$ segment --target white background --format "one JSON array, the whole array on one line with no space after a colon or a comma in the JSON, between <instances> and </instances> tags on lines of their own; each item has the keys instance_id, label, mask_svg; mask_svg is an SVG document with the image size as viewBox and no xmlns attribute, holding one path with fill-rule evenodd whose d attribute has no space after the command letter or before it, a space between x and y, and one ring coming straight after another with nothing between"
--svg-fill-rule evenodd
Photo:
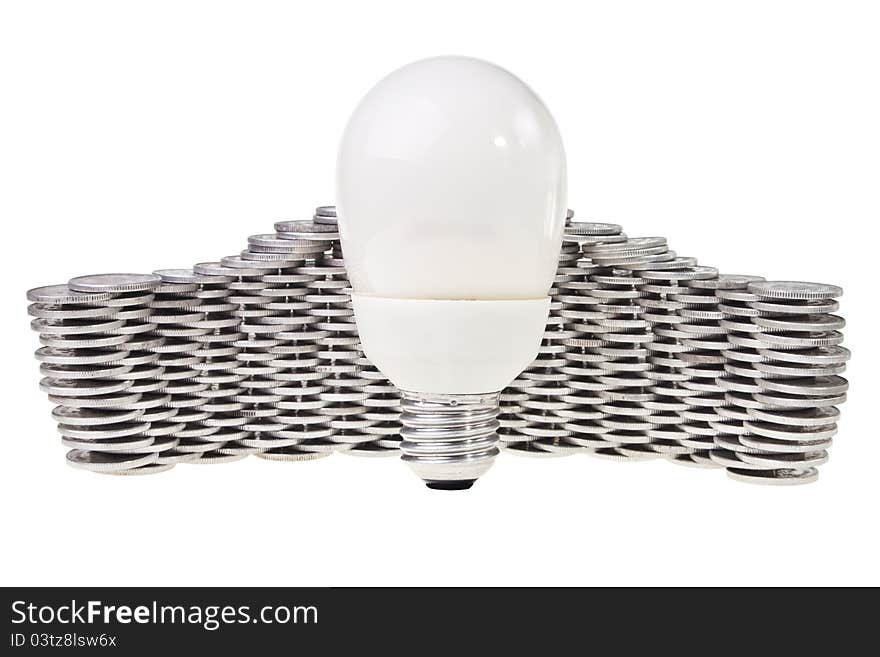
<instances>
[{"instance_id":1,"label":"white background","mask_svg":"<svg viewBox=\"0 0 880 657\"><path fill-rule=\"evenodd\" d=\"M4 250L2 284L3 323L0 583L25 585L692 584L880 584L878 525L880 438L877 434L877 219L880 212L880 22L876 4L848 2L435 2L154 2L4 2L0 14L0 208ZM536 460L504 456L469 493L430 492L397 459L367 460L338 456L311 463L269 463L255 458L223 466L182 466L157 477L113 479L67 468L31 352L39 345L26 314L25 289L86 273L184 266L239 251L248 234L268 231L276 217L308 218L315 205L332 203L335 151L344 123L357 101L378 78L411 60L437 54L466 54L493 60L521 76L542 96L560 124L569 156L570 204L580 216L620 222L630 235L666 235L674 249L726 271L842 284L852 388L831 457L815 485L784 489L748 486L728 480L722 471L686 469L663 462L624 464L581 457Z\"/></svg>"}]
</instances>

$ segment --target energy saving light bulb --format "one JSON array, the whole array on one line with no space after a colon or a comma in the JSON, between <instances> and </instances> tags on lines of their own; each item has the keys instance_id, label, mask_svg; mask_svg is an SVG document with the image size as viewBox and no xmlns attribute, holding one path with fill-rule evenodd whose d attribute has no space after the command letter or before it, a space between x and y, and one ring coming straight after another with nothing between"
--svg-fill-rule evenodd
<instances>
[{"instance_id":1,"label":"energy saving light bulb","mask_svg":"<svg viewBox=\"0 0 880 657\"><path fill-rule=\"evenodd\" d=\"M438 57L412 63L386 76L359 103L344 132L337 160L337 208L342 247L353 291L352 302L364 352L402 392L402 457L432 489L468 489L491 465L498 452L496 436L499 394L536 357L549 311L548 292L555 275L566 209L566 162L561 137L553 117L532 89L509 72L485 61L463 57Z\"/></svg>"}]
</instances>

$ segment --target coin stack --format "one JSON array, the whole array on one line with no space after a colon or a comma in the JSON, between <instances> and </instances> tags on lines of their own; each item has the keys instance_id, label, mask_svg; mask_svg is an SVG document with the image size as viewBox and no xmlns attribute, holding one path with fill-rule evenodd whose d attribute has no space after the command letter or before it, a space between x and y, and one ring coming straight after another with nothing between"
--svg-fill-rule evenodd
<instances>
[{"instance_id":1,"label":"coin stack","mask_svg":"<svg viewBox=\"0 0 880 657\"><path fill-rule=\"evenodd\" d=\"M361 416L367 410L361 403L367 396L361 389L368 383L357 376L360 367L355 363L361 356L349 291L349 284L338 246L338 230L334 217L322 216L322 220L279 222L274 225L280 239L303 241L318 247L320 251L304 270L311 276L304 299L308 304L306 313L315 328L314 341L314 415L327 430L325 435L309 442L309 448L317 455L327 456L335 451L346 451L372 438L357 429L370 423Z\"/></svg>"},{"instance_id":2,"label":"coin stack","mask_svg":"<svg viewBox=\"0 0 880 657\"><path fill-rule=\"evenodd\" d=\"M645 315L655 336L650 359L653 368L648 376L653 380L651 391L656 397L647 404L656 411L651 416L651 422L656 425L651 432L653 450L663 454L674 463L704 467L716 467L707 455L714 446L714 431L709 422L720 419L714 409L724 404L723 392L717 385L717 379L724 375L722 350L726 347L724 331L718 324L721 318L714 293L718 272L714 267L697 266L695 258L678 258L662 267L642 272L645 283L642 287L642 303L648 310Z\"/></svg>"},{"instance_id":3,"label":"coin stack","mask_svg":"<svg viewBox=\"0 0 880 657\"><path fill-rule=\"evenodd\" d=\"M736 319L726 320L725 325L737 333L729 338L734 348L728 351L729 362L724 366L733 377L725 385L731 389L726 395L738 409L737 417L743 427L736 441L721 441L711 456L732 478L755 483L798 484L814 481L818 476L817 467L828 460L827 450L837 430L838 405L845 400L848 383L841 375L851 354L842 346L844 319L833 314L840 306L835 299L843 293L839 287L827 284L789 281L750 281L746 291L726 300L744 304L745 311L726 303L721 310Z\"/></svg>"},{"instance_id":4,"label":"coin stack","mask_svg":"<svg viewBox=\"0 0 880 657\"><path fill-rule=\"evenodd\" d=\"M315 327L316 321L309 313L311 306L308 301L309 285L317 278L309 269L322 251L322 245L277 233L249 237L249 252L263 254L258 256L241 253L244 258L266 258L273 264L282 264L276 271L266 271L259 280L266 286L258 292L264 303L252 307L252 322L272 325L271 344L267 344L261 366L269 368L266 373L267 386L260 392L275 411L272 421L276 425L258 439L265 448L258 456L273 461L297 461L312 460L328 454L304 447L313 443L321 445L332 433L327 421L316 410L324 406L318 396L323 389L319 384L321 377L316 368L317 338L324 334Z\"/></svg>"},{"instance_id":5,"label":"coin stack","mask_svg":"<svg viewBox=\"0 0 880 657\"><path fill-rule=\"evenodd\" d=\"M608 373L601 365L608 358L598 350L607 345L602 337L606 330L602 323L605 318L602 308L607 299L592 295L592 291L599 289L599 284L589 277L605 270L582 253L576 264L577 275L561 285L563 308L561 312L566 321L566 329L574 334L564 342L565 347L563 372L568 375L567 385L573 391L563 399L574 406L562 412L568 420L564 426L569 432L566 441L587 453L615 448L615 444L602 438L607 429L598 422L606 416L597 406L608 402L608 396L601 396L611 389L597 379ZM619 225L594 222L571 222L566 229L563 242L577 245L579 251L600 245L622 244L628 239Z\"/></svg>"},{"instance_id":6,"label":"coin stack","mask_svg":"<svg viewBox=\"0 0 880 657\"><path fill-rule=\"evenodd\" d=\"M655 264L653 269L641 272L642 283L639 287L640 294L639 305L644 308L643 317L650 325L654 340L646 346L649 352L648 360L651 366L644 376L651 382L648 391L653 396L640 404L649 412L646 417L652 426L647 432L651 450L668 458L673 458L690 453L695 449L686 445L691 436L680 427L685 421L681 414L689 408L683 397L691 393L681 385L688 380L688 375L680 371L688 364L678 356L690 349L681 343L687 335L677 330L677 326L681 319L676 312L684 307L683 303L673 300L670 295L686 292L686 288L679 285L679 277L686 278L687 274L697 263L695 258L678 257L665 263L666 270Z\"/></svg>"},{"instance_id":7,"label":"coin stack","mask_svg":"<svg viewBox=\"0 0 880 657\"><path fill-rule=\"evenodd\" d=\"M361 368L360 377L369 382L362 390L368 395L362 404L368 409L362 416L372 423L361 430L375 439L371 442L362 443L346 453L359 456L392 456L399 455L401 422L401 396L399 391L378 369L367 357L361 357L356 362Z\"/></svg>"},{"instance_id":8,"label":"coin stack","mask_svg":"<svg viewBox=\"0 0 880 657\"><path fill-rule=\"evenodd\" d=\"M236 343L243 338L240 329L241 320L236 314L240 307L229 299L234 295L229 286L235 279L234 272L217 263L199 263L190 270L181 270L175 276L182 282L186 281L198 287L192 294L201 301L199 309L205 316L195 324L200 331L192 339L200 345L197 354L200 360L193 366L196 371L194 382L200 389L193 394L203 400L199 410L210 414L203 422L207 426L216 427L217 431L210 435L209 442L224 443L218 449L205 452L198 452L198 441L181 441L187 450L196 450L198 455L192 463L221 463L240 459L260 450L242 443L251 435L242 428L248 421L244 413L244 403L240 398L244 391L240 384L242 377L235 372L238 362L236 357L240 350Z\"/></svg>"},{"instance_id":9,"label":"coin stack","mask_svg":"<svg viewBox=\"0 0 880 657\"><path fill-rule=\"evenodd\" d=\"M725 296L741 293L751 281L764 280L756 276L722 274L714 276L704 268L695 267L692 277L684 279L682 284L687 289L672 293L672 302L682 304L675 314L682 320L674 326L679 335L683 351L678 357L686 364L679 371L687 378L679 383L679 389L690 392L680 394L681 400L687 407L681 414L684 420L680 430L691 435L679 443L689 450L674 457L677 463L710 467L719 465L711 455L715 448L730 449L732 445L739 449L738 436L743 432L741 412L735 409L727 392L738 386L728 366L730 362L729 355L734 346L731 342L736 326L728 322L729 316L724 310ZM715 446L708 450L709 441Z\"/></svg>"},{"instance_id":10,"label":"coin stack","mask_svg":"<svg viewBox=\"0 0 880 657\"><path fill-rule=\"evenodd\" d=\"M303 298L308 292L306 284L314 278L303 270L320 250L314 243L280 239L274 234L261 234L248 237L248 248L239 255L222 259L221 263L246 274L248 279L230 285L240 293L230 300L240 304L241 331L246 337L240 343L236 373L244 377L240 385L244 388L245 414L250 420L242 427L251 434L242 444L259 449L258 456L271 460L307 460L315 457L300 448L301 443L325 435L327 427L320 419L300 408L315 392L308 390L310 378L316 378L299 360L300 356L307 357L309 341L314 344L313 329L314 319L307 314L308 304Z\"/></svg>"},{"instance_id":11,"label":"coin stack","mask_svg":"<svg viewBox=\"0 0 880 657\"><path fill-rule=\"evenodd\" d=\"M168 398L160 391L164 384L156 382L164 369L156 364L160 356L153 350L164 340L152 334L157 326L149 322L153 292L160 280L157 276L134 274L108 274L79 277L64 285L49 286L28 291L29 313L36 318L32 323L44 346L36 352L44 377L40 386L57 406L53 411L64 445L72 448L66 457L70 465L95 472L119 474L138 474L161 471L173 467L173 463L157 464L162 453L173 447L173 440L149 434L151 421Z\"/></svg>"},{"instance_id":12,"label":"coin stack","mask_svg":"<svg viewBox=\"0 0 880 657\"><path fill-rule=\"evenodd\" d=\"M161 358L169 359L165 377L170 381L164 391L171 395L168 405L176 414L166 421L173 427L168 434L178 439L178 444L166 457L177 462L208 464L223 463L244 458L248 450L233 442L247 435L238 428L246 421L240 413L243 405L230 398L240 390L234 385L240 378L231 371L235 364L234 355L238 350L229 343L236 336L228 334L237 327L238 320L230 315L236 306L227 302L228 291L225 286L233 278L198 274L191 269L166 269L153 272L163 280L156 292L153 318L159 325L157 332L165 337L166 344L160 348Z\"/></svg>"},{"instance_id":13,"label":"coin stack","mask_svg":"<svg viewBox=\"0 0 880 657\"><path fill-rule=\"evenodd\" d=\"M155 371L142 371L143 394L161 395L165 403L148 411L150 427L146 434L169 443L169 449L161 453L158 463L173 464L197 458L202 443L194 438L201 438L217 431L201 424L209 416L198 407L202 401L193 394L205 387L193 382L198 372L194 367L201 359L196 354L200 345L191 338L201 331L194 325L205 316L199 309L200 300L193 295L197 287L174 276L175 270L154 271L161 281L153 290L154 298L149 307L151 311L149 321L157 326L152 333L158 339L151 349L157 359L151 366ZM189 442L194 443L195 448L186 449Z\"/></svg>"},{"instance_id":14,"label":"coin stack","mask_svg":"<svg viewBox=\"0 0 880 657\"><path fill-rule=\"evenodd\" d=\"M752 394L761 392L754 381L759 375L752 365L762 360L757 348L759 344L750 337L756 326L750 320L759 312L749 307L749 302L757 300L757 296L747 290L749 282L764 280L760 277L737 275L719 277L719 281L724 280L724 284L718 287L715 292L722 318L719 323L724 330L729 347L723 351L725 375L716 381L724 394L726 404L716 409L722 420L713 423L719 434L715 440L717 449L710 452L710 458L719 465L724 465L727 452L739 452L752 450L741 441L749 433L746 424L750 418L744 405ZM730 436L737 436L735 441Z\"/></svg>"},{"instance_id":15,"label":"coin stack","mask_svg":"<svg viewBox=\"0 0 880 657\"><path fill-rule=\"evenodd\" d=\"M603 430L597 436L607 444L592 451L594 455L611 459L642 460L658 456L649 446L651 440L648 433L653 426L647 419L653 412L644 405L654 397L649 388L652 382L646 375L651 368L649 345L655 340L649 322L642 316L645 309L639 303L641 285L645 282L640 273L656 264L675 261L675 253L668 249L665 238L655 237L638 237L619 242L583 245L584 252L596 269L589 276L588 280L597 286L589 295L600 300L596 308L599 312L594 333L602 342L594 351L600 358L595 365L603 374L594 378L601 387L596 392L603 402L594 408L603 414L597 423Z\"/></svg>"},{"instance_id":16,"label":"coin stack","mask_svg":"<svg viewBox=\"0 0 880 657\"><path fill-rule=\"evenodd\" d=\"M308 312L317 322L315 326L322 333L317 338L317 371L323 389L318 396L322 404L319 412L323 418L328 419L331 432L321 443L321 449L327 453L334 451L363 456L395 454L399 448L400 410L400 394L363 354L352 308L349 283L343 260L334 205L316 208L312 221L279 222L275 227L280 238L301 240L320 245L322 251L308 269L315 279L308 284L309 291L305 299L310 305Z\"/></svg>"}]
</instances>

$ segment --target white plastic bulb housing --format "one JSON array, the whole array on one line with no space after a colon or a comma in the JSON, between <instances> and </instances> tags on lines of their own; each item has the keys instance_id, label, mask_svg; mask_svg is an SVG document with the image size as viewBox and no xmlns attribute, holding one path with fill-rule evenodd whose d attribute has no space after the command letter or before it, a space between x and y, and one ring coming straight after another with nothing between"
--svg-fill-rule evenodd
<instances>
[{"instance_id":1,"label":"white plastic bulb housing","mask_svg":"<svg viewBox=\"0 0 880 657\"><path fill-rule=\"evenodd\" d=\"M419 61L399 69L380 81L357 106L344 132L337 161L337 211L344 258L353 290L352 302L364 353L403 393L403 456L432 488L466 488L488 468L497 453L497 395L536 357L548 316L549 293L557 267L566 210L566 161L559 129L546 107L528 86L506 70L484 61L462 57L441 57Z\"/></svg>"},{"instance_id":2,"label":"white plastic bulb housing","mask_svg":"<svg viewBox=\"0 0 880 657\"><path fill-rule=\"evenodd\" d=\"M489 62L463 57L438 57L412 63L386 76L361 101L347 125L339 152L337 174L337 204L343 248L350 279L355 293L394 298L439 299L532 299L546 296L556 270L566 207L566 163L561 137L553 117L535 93L515 75Z\"/></svg>"}]
</instances>

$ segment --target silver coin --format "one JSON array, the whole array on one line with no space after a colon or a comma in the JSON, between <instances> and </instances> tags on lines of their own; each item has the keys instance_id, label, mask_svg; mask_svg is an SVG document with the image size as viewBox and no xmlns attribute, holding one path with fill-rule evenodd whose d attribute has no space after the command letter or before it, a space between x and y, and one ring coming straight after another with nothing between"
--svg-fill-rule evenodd
<instances>
[{"instance_id":1,"label":"silver coin","mask_svg":"<svg viewBox=\"0 0 880 657\"><path fill-rule=\"evenodd\" d=\"M180 431L185 429L186 425L182 423L160 421L151 423L150 428L145 431L143 435L155 438L162 438L172 436L176 436Z\"/></svg>"},{"instance_id":2,"label":"silver coin","mask_svg":"<svg viewBox=\"0 0 880 657\"><path fill-rule=\"evenodd\" d=\"M781 425L759 421L748 421L743 424L749 432L756 435L779 440L794 442L810 442L833 438L837 432L837 425L829 425L818 427L802 427Z\"/></svg>"},{"instance_id":3,"label":"silver coin","mask_svg":"<svg viewBox=\"0 0 880 657\"><path fill-rule=\"evenodd\" d=\"M274 228L279 236L289 234L295 235L299 239L330 241L339 239L338 229L335 223L324 223L308 221L283 221L274 224Z\"/></svg>"},{"instance_id":4,"label":"silver coin","mask_svg":"<svg viewBox=\"0 0 880 657\"><path fill-rule=\"evenodd\" d=\"M746 303L750 303L758 301L758 296L748 291L737 289L726 289L720 288L715 290L715 295L717 299L730 302L742 304Z\"/></svg>"},{"instance_id":5,"label":"silver coin","mask_svg":"<svg viewBox=\"0 0 880 657\"><path fill-rule=\"evenodd\" d=\"M748 284L748 291L762 298L777 299L807 300L835 298L841 296L843 292L841 288L835 285L819 283L790 281L756 281Z\"/></svg>"},{"instance_id":6,"label":"silver coin","mask_svg":"<svg viewBox=\"0 0 880 657\"><path fill-rule=\"evenodd\" d=\"M740 317L753 318L761 315L762 311L746 306L737 306L720 303L717 307L723 313L725 317ZM755 326L750 320L742 320L742 325L738 325L731 323L724 323L728 320L723 320L720 326L734 330L740 330L748 332L748 325ZM756 330L754 327L750 330Z\"/></svg>"},{"instance_id":7,"label":"silver coin","mask_svg":"<svg viewBox=\"0 0 880 657\"><path fill-rule=\"evenodd\" d=\"M297 461L312 461L327 457L331 455L333 451L323 452L308 452L299 450L294 447L271 449L265 452L257 454L257 458L265 460L286 462Z\"/></svg>"},{"instance_id":8,"label":"silver coin","mask_svg":"<svg viewBox=\"0 0 880 657\"><path fill-rule=\"evenodd\" d=\"M204 284L224 282L229 282L235 279L231 276L206 275L197 273L192 269L162 269L156 270L152 274L159 276L163 282L187 284Z\"/></svg>"},{"instance_id":9,"label":"silver coin","mask_svg":"<svg viewBox=\"0 0 880 657\"><path fill-rule=\"evenodd\" d=\"M140 453L150 447L154 440L154 438L140 434L118 437L102 438L98 440L93 440L87 436L83 437L68 436L62 434L61 442L65 447L87 451L97 451L108 454L131 453Z\"/></svg>"},{"instance_id":10,"label":"silver coin","mask_svg":"<svg viewBox=\"0 0 880 657\"><path fill-rule=\"evenodd\" d=\"M113 273L75 277L68 282L70 289L76 292L97 293L119 293L151 290L161 283L161 279L157 275L149 274Z\"/></svg>"},{"instance_id":11,"label":"silver coin","mask_svg":"<svg viewBox=\"0 0 880 657\"><path fill-rule=\"evenodd\" d=\"M743 453L739 455L743 461L752 465L783 469L805 469L815 467L823 464L828 461L828 452L821 450L816 452L767 454L763 453L758 454L750 453Z\"/></svg>"},{"instance_id":12,"label":"silver coin","mask_svg":"<svg viewBox=\"0 0 880 657\"><path fill-rule=\"evenodd\" d=\"M217 280L225 278L238 279L241 275L238 270L231 267L225 266L219 262L202 262L193 266L194 273L211 277L220 277Z\"/></svg>"},{"instance_id":13,"label":"silver coin","mask_svg":"<svg viewBox=\"0 0 880 657\"><path fill-rule=\"evenodd\" d=\"M128 390L132 385L132 381L117 381L78 379L57 379L45 378L40 381L40 390L51 396L66 397L83 397L114 394Z\"/></svg>"},{"instance_id":14,"label":"silver coin","mask_svg":"<svg viewBox=\"0 0 880 657\"><path fill-rule=\"evenodd\" d=\"M784 317L778 317L758 316L753 319L754 324L761 327L785 331L819 332L836 330L844 328L845 320L841 317L830 314L820 314L818 315L795 315Z\"/></svg>"},{"instance_id":15,"label":"silver coin","mask_svg":"<svg viewBox=\"0 0 880 657\"><path fill-rule=\"evenodd\" d=\"M712 279L718 276L718 271L716 268L703 266L692 266L679 271L673 270L655 270L641 272L641 276L646 279L653 280L678 281L688 281L698 279ZM714 298L710 294L709 299Z\"/></svg>"},{"instance_id":16,"label":"silver coin","mask_svg":"<svg viewBox=\"0 0 880 657\"><path fill-rule=\"evenodd\" d=\"M100 307L72 306L56 306L45 304L33 303L28 306L27 311L29 316L50 320L60 321L82 319L100 319L104 318L113 319L123 319L118 317L119 309L104 306Z\"/></svg>"},{"instance_id":17,"label":"silver coin","mask_svg":"<svg viewBox=\"0 0 880 657\"><path fill-rule=\"evenodd\" d=\"M200 457L199 453L194 453L182 452L176 449L159 453L159 457L155 463L157 465L167 465L183 463L187 463L197 459Z\"/></svg>"},{"instance_id":18,"label":"silver coin","mask_svg":"<svg viewBox=\"0 0 880 657\"><path fill-rule=\"evenodd\" d=\"M694 258L678 256L677 255L673 258L663 262L655 262L646 267L638 269L646 269L655 272L671 270L681 270L697 266L697 260Z\"/></svg>"},{"instance_id":19,"label":"silver coin","mask_svg":"<svg viewBox=\"0 0 880 657\"><path fill-rule=\"evenodd\" d=\"M840 346L833 346L829 347L821 347L798 350L782 350L762 349L758 350L759 354L768 360L772 360L809 365L833 365L845 363L850 359L851 354L849 350Z\"/></svg>"},{"instance_id":20,"label":"silver coin","mask_svg":"<svg viewBox=\"0 0 880 657\"><path fill-rule=\"evenodd\" d=\"M39 372L49 378L70 380L89 379L108 379L123 375L132 370L132 366L120 364L102 365L98 364L74 365L69 365L46 363L41 363Z\"/></svg>"},{"instance_id":21,"label":"silver coin","mask_svg":"<svg viewBox=\"0 0 880 657\"><path fill-rule=\"evenodd\" d=\"M812 396L806 397L801 395L781 393L756 392L754 395L754 400L769 409L789 409L822 408L839 405L846 401L846 393L828 396Z\"/></svg>"},{"instance_id":22,"label":"silver coin","mask_svg":"<svg viewBox=\"0 0 880 657\"><path fill-rule=\"evenodd\" d=\"M701 289L722 290L741 290L746 289L749 283L764 280L764 278L759 276L732 274L719 274L717 278L713 279L688 281L688 286Z\"/></svg>"},{"instance_id":23,"label":"silver coin","mask_svg":"<svg viewBox=\"0 0 880 657\"><path fill-rule=\"evenodd\" d=\"M616 244L627 242L628 236L622 233L617 235L595 236L581 235L569 232L564 232L563 237L563 245L569 245L576 244L585 249L599 245ZM592 263L587 260L578 260L577 266L588 270L592 268Z\"/></svg>"},{"instance_id":24,"label":"silver coin","mask_svg":"<svg viewBox=\"0 0 880 657\"><path fill-rule=\"evenodd\" d=\"M77 334L71 337L65 336L57 336L42 334L39 339L40 343L50 348L62 350L91 349L99 349L123 345L130 339L125 335L97 335Z\"/></svg>"},{"instance_id":25,"label":"silver coin","mask_svg":"<svg viewBox=\"0 0 880 657\"><path fill-rule=\"evenodd\" d=\"M83 426L92 427L129 422L137 419L144 414L144 410L140 409L123 410L103 409L98 410L63 407L55 407L52 412L52 417L56 422L70 426Z\"/></svg>"},{"instance_id":26,"label":"silver coin","mask_svg":"<svg viewBox=\"0 0 880 657\"><path fill-rule=\"evenodd\" d=\"M642 249L667 246L666 238L662 237L632 237L627 240L626 244L621 247L620 245L597 245L584 250L585 252L589 251L590 254L605 253L616 251L632 249Z\"/></svg>"},{"instance_id":27,"label":"silver coin","mask_svg":"<svg viewBox=\"0 0 880 657\"><path fill-rule=\"evenodd\" d=\"M761 379L757 383L762 390L808 396L825 396L841 394L847 392L849 385L845 378L838 376L821 377L810 377L798 379L783 380L779 379Z\"/></svg>"},{"instance_id":28,"label":"silver coin","mask_svg":"<svg viewBox=\"0 0 880 657\"><path fill-rule=\"evenodd\" d=\"M166 472L174 467L174 463L153 463L131 469L111 471L106 473L118 476L132 476L158 474L164 472Z\"/></svg>"},{"instance_id":29,"label":"silver coin","mask_svg":"<svg viewBox=\"0 0 880 657\"><path fill-rule=\"evenodd\" d=\"M113 454L102 452L78 450L74 449L67 453L67 463L73 467L99 473L108 473L146 466L158 460L158 453L141 454Z\"/></svg>"},{"instance_id":30,"label":"silver coin","mask_svg":"<svg viewBox=\"0 0 880 657\"><path fill-rule=\"evenodd\" d=\"M835 406L799 409L785 409L767 410L759 408L752 408L748 410L750 417L755 420L779 424L791 427L822 427L833 424L840 418L840 412Z\"/></svg>"},{"instance_id":31,"label":"silver coin","mask_svg":"<svg viewBox=\"0 0 880 657\"><path fill-rule=\"evenodd\" d=\"M797 485L811 483L818 479L818 469L810 468L803 470L777 469L765 470L751 470L731 468L726 471L729 478L742 482L766 485Z\"/></svg>"},{"instance_id":32,"label":"silver coin","mask_svg":"<svg viewBox=\"0 0 880 657\"><path fill-rule=\"evenodd\" d=\"M777 362L761 362L754 365L755 369L760 372L778 377L790 378L795 377L826 376L842 374L846 369L846 364L824 365L812 365Z\"/></svg>"},{"instance_id":33,"label":"silver coin","mask_svg":"<svg viewBox=\"0 0 880 657\"><path fill-rule=\"evenodd\" d=\"M199 459L205 453L213 451L225 445L225 442L219 441L218 442L194 440L189 438L181 439L174 451L199 456ZM192 461L188 460L187 462L194 462L194 458Z\"/></svg>"},{"instance_id":34,"label":"silver coin","mask_svg":"<svg viewBox=\"0 0 880 657\"><path fill-rule=\"evenodd\" d=\"M751 308L759 312L759 314L795 314L797 315L831 313L836 312L839 308L839 302L830 299L822 300L798 301L768 300L761 300L757 300L748 302Z\"/></svg>"},{"instance_id":35,"label":"silver coin","mask_svg":"<svg viewBox=\"0 0 880 657\"><path fill-rule=\"evenodd\" d=\"M149 394L140 395L138 400L134 402L125 404L127 408L140 409L147 410L165 406L171 399L171 395L164 393L147 393Z\"/></svg>"},{"instance_id":36,"label":"silver coin","mask_svg":"<svg viewBox=\"0 0 880 657\"><path fill-rule=\"evenodd\" d=\"M776 453L811 453L820 452L829 448L833 442L832 438L825 438L817 440L806 440L797 442L780 440L748 434L748 433L740 437L740 441L747 446L763 452Z\"/></svg>"},{"instance_id":37,"label":"silver coin","mask_svg":"<svg viewBox=\"0 0 880 657\"><path fill-rule=\"evenodd\" d=\"M763 470L767 469L765 466L748 463L742 460L742 453L718 449L712 449L709 454L709 458L717 465L727 468L733 468L739 470Z\"/></svg>"},{"instance_id":38,"label":"silver coin","mask_svg":"<svg viewBox=\"0 0 880 657\"><path fill-rule=\"evenodd\" d=\"M108 291L75 291L65 284L38 287L27 291L27 300L40 304L53 305L71 304L82 305L89 305L101 303L111 298L112 294Z\"/></svg>"},{"instance_id":39,"label":"silver coin","mask_svg":"<svg viewBox=\"0 0 880 657\"><path fill-rule=\"evenodd\" d=\"M200 458L188 462L190 463L200 465L223 464L238 461L245 459L248 455L247 453L222 453L218 450L213 450L202 454Z\"/></svg>"},{"instance_id":40,"label":"silver coin","mask_svg":"<svg viewBox=\"0 0 880 657\"><path fill-rule=\"evenodd\" d=\"M728 361L737 361L741 363L759 363L768 361L769 359L763 356L755 350L742 348L737 349L726 349L721 352L722 357Z\"/></svg>"},{"instance_id":41,"label":"silver coin","mask_svg":"<svg viewBox=\"0 0 880 657\"><path fill-rule=\"evenodd\" d=\"M237 272L239 276L246 277L250 276L255 277L271 271L295 266L301 262L298 260L285 260L281 259L270 262L264 262L257 260L246 260L239 256L228 256L221 259L221 264L225 267L233 269ZM230 288L235 289L231 283Z\"/></svg>"},{"instance_id":42,"label":"silver coin","mask_svg":"<svg viewBox=\"0 0 880 657\"><path fill-rule=\"evenodd\" d=\"M566 225L564 231L569 234L595 236L608 236L617 235L622 232L622 228L619 224L596 222L579 222L572 222Z\"/></svg>"}]
</instances>

